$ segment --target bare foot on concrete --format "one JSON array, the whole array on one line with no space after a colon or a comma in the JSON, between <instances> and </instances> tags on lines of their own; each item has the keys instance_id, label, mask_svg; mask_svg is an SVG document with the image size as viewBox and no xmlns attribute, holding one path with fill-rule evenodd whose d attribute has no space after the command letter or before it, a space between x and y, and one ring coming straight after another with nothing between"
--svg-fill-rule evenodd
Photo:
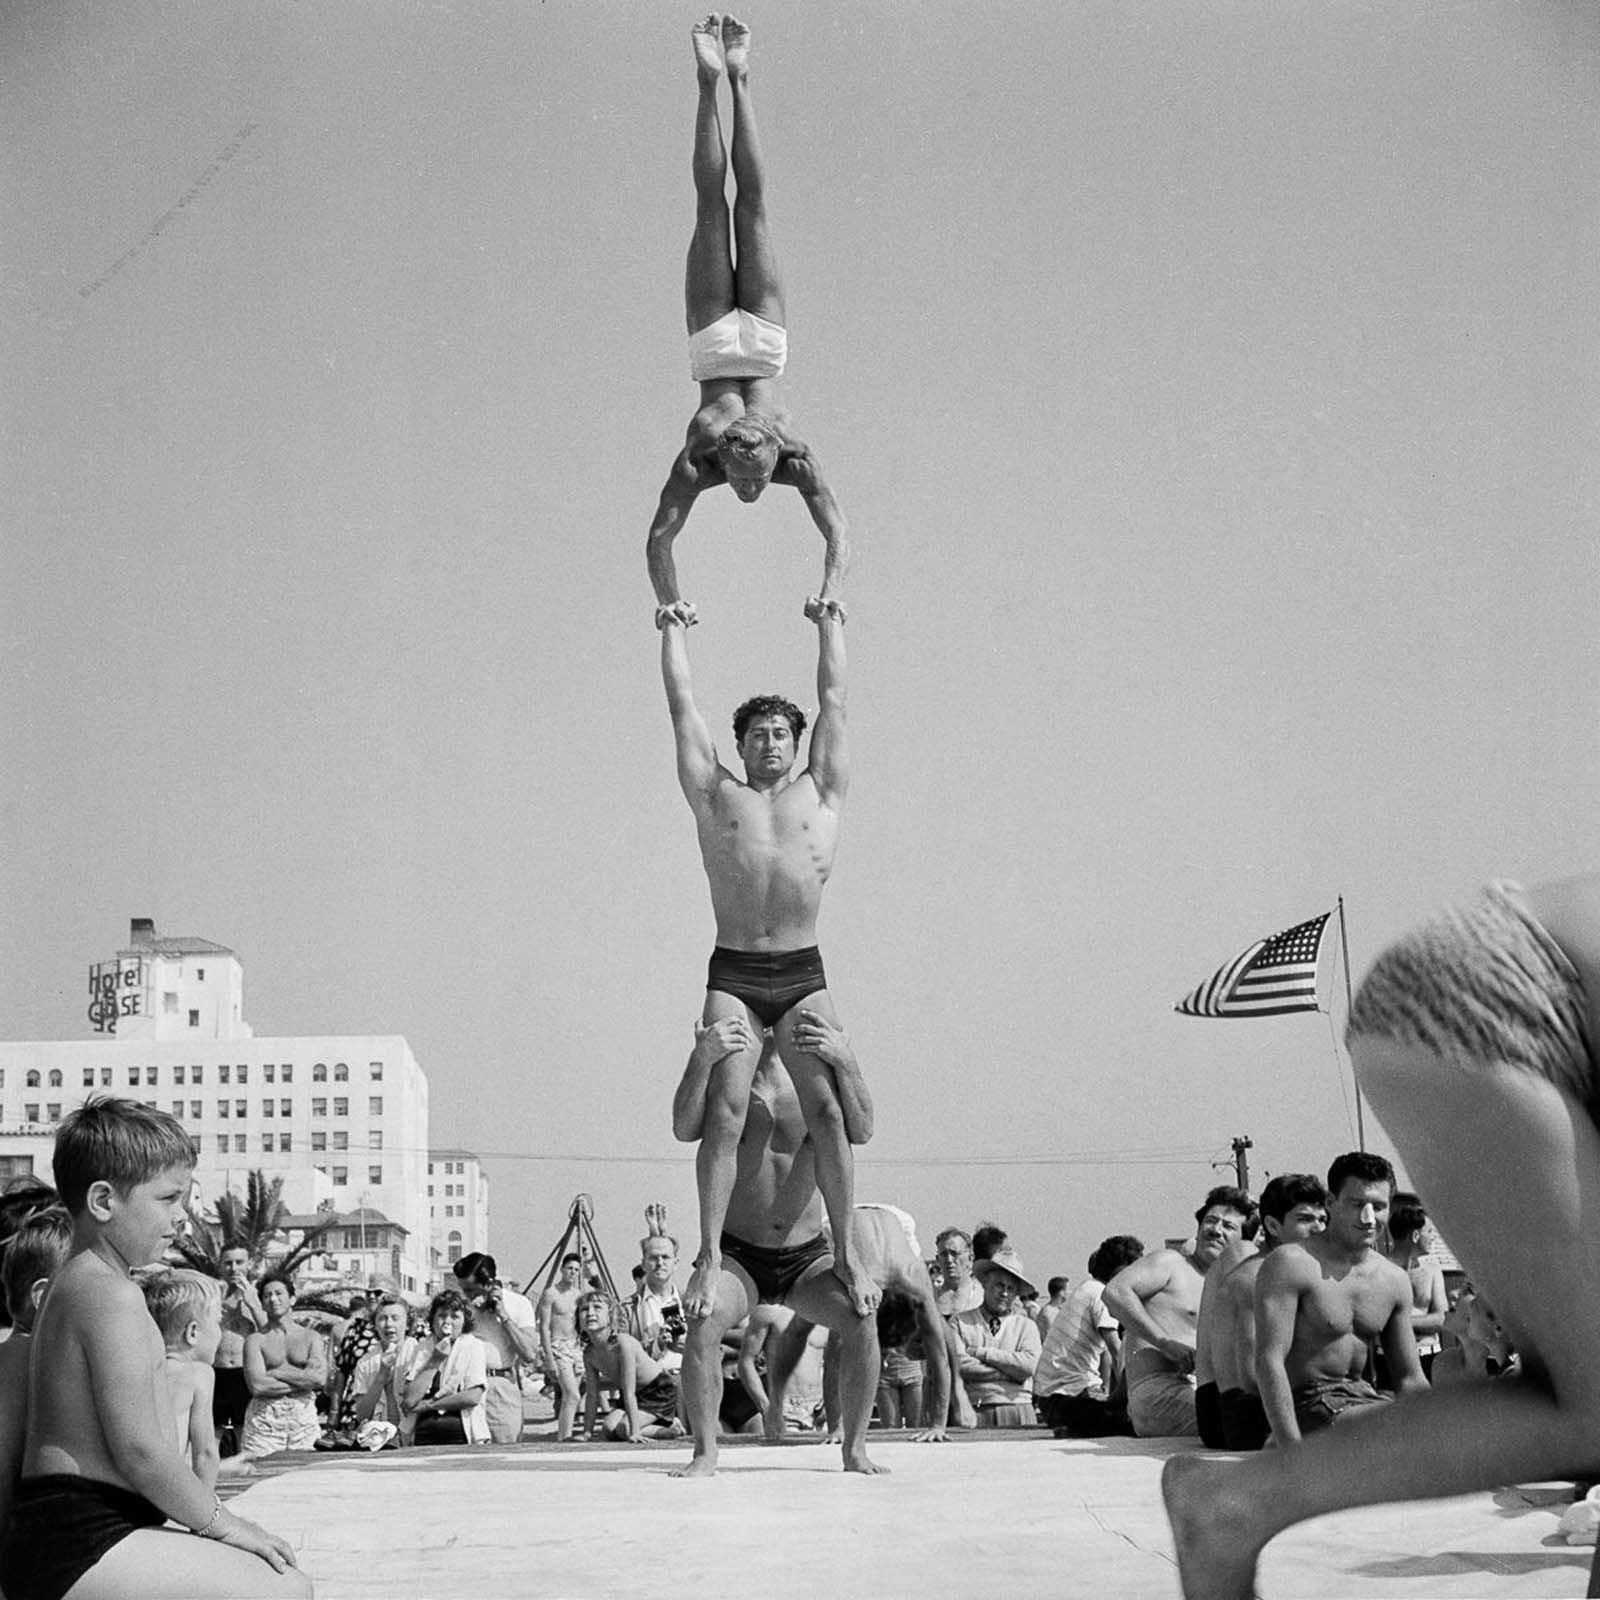
<instances>
[{"instance_id":1,"label":"bare foot on concrete","mask_svg":"<svg viewBox=\"0 0 1600 1600\"><path fill-rule=\"evenodd\" d=\"M867 1475L888 1475L890 1469L874 1462L868 1456L864 1447L859 1447L853 1452L846 1452L843 1463L845 1471Z\"/></svg>"},{"instance_id":2,"label":"bare foot on concrete","mask_svg":"<svg viewBox=\"0 0 1600 1600\"><path fill-rule=\"evenodd\" d=\"M1184 1600L1253 1600L1256 1564L1261 1545L1251 1526L1250 1505L1228 1492L1229 1466L1210 1463L1196 1456L1175 1456L1166 1462L1160 1483L1176 1551Z\"/></svg>"},{"instance_id":3,"label":"bare foot on concrete","mask_svg":"<svg viewBox=\"0 0 1600 1600\"><path fill-rule=\"evenodd\" d=\"M671 1470L668 1475L674 1478L692 1479L697 1478L705 1478L716 1475L717 1465L715 1456L696 1453L688 1464Z\"/></svg>"}]
</instances>

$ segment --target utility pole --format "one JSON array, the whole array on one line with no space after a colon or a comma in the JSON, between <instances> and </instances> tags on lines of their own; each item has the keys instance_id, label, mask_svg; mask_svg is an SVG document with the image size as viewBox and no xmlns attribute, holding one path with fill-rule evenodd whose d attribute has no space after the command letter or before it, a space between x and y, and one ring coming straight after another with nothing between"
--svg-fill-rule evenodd
<instances>
[{"instance_id":1,"label":"utility pole","mask_svg":"<svg viewBox=\"0 0 1600 1600\"><path fill-rule=\"evenodd\" d=\"M1249 1193L1248 1151L1254 1146L1252 1140L1247 1136L1235 1136L1231 1141L1235 1164L1237 1186Z\"/></svg>"}]
</instances>

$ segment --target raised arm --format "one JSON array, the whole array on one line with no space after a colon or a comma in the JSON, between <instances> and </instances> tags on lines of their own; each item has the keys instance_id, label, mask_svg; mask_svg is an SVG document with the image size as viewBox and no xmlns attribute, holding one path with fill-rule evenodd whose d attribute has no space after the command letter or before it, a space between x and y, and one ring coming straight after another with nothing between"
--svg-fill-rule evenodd
<instances>
[{"instance_id":1,"label":"raised arm","mask_svg":"<svg viewBox=\"0 0 1600 1600\"><path fill-rule=\"evenodd\" d=\"M817 459L808 447L802 446L794 454L785 456L773 480L792 485L798 490L825 543L824 576L819 598L824 601L839 601L851 553L846 519L831 489L826 482Z\"/></svg>"},{"instance_id":2,"label":"raised arm","mask_svg":"<svg viewBox=\"0 0 1600 1600\"><path fill-rule=\"evenodd\" d=\"M661 669L674 733L679 783L692 806L698 805L713 788L718 771L718 763L709 728L694 702L686 638L686 626L678 619L664 618L661 625Z\"/></svg>"},{"instance_id":3,"label":"raised arm","mask_svg":"<svg viewBox=\"0 0 1600 1600\"><path fill-rule=\"evenodd\" d=\"M846 717L846 659L843 612L835 603L816 598L806 601L805 614L818 628L819 649L817 683L819 709L811 740L808 769L823 803L836 810L843 804L849 781Z\"/></svg>"},{"instance_id":4,"label":"raised arm","mask_svg":"<svg viewBox=\"0 0 1600 1600\"><path fill-rule=\"evenodd\" d=\"M803 1050L818 1057L832 1069L847 1138L853 1146L869 1143L874 1130L873 1103L853 1050L843 1029L816 1011L800 1007L794 1029L794 1042Z\"/></svg>"},{"instance_id":5,"label":"raised arm","mask_svg":"<svg viewBox=\"0 0 1600 1600\"><path fill-rule=\"evenodd\" d=\"M695 1142L702 1136L709 1078L717 1062L738 1051L755 1047L757 1043L744 1016L730 1016L704 1027L696 1023L696 1041L674 1096L672 1113L674 1138L682 1142Z\"/></svg>"},{"instance_id":6,"label":"raised arm","mask_svg":"<svg viewBox=\"0 0 1600 1600\"><path fill-rule=\"evenodd\" d=\"M685 450L675 460L662 491L647 536L647 564L650 578L659 606L674 606L681 602L672 550L673 542L680 531L702 486Z\"/></svg>"}]
</instances>

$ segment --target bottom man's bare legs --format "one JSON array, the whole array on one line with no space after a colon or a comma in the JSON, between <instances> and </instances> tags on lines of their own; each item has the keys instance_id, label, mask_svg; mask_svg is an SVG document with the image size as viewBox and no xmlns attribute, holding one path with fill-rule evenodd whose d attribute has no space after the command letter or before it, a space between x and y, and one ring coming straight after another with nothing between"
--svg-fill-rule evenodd
<instances>
[{"instance_id":1,"label":"bottom man's bare legs","mask_svg":"<svg viewBox=\"0 0 1600 1600\"><path fill-rule=\"evenodd\" d=\"M720 1409L723 1389L722 1340L725 1332L747 1315L751 1304L745 1287L733 1273L721 1272L714 1286L714 1303L708 1313L690 1324L681 1373L681 1393L684 1413L694 1441L691 1461L668 1475L681 1478L711 1477L718 1464Z\"/></svg>"},{"instance_id":2,"label":"bottom man's bare legs","mask_svg":"<svg viewBox=\"0 0 1600 1600\"><path fill-rule=\"evenodd\" d=\"M889 1471L871 1460L866 1451L866 1439L881 1361L875 1316L859 1316L850 1298L833 1275L819 1271L796 1286L788 1301L796 1313L769 1355L766 1430L769 1438L782 1434L784 1390L815 1324L830 1328L828 1358L837 1374L839 1419L844 1470L871 1475Z\"/></svg>"},{"instance_id":3,"label":"bottom man's bare legs","mask_svg":"<svg viewBox=\"0 0 1600 1600\"><path fill-rule=\"evenodd\" d=\"M1600 1457L1600 1365L1593 1360L1592 1332L1600 1322L1600 1262L1591 1241L1600 1202L1600 1134L1586 1109L1546 1081L1511 1065L1467 1070L1420 1050L1358 1042L1354 1053L1358 1078L1442 1229L1507 1324L1523 1357L1527 1378L1454 1386L1376 1410L1294 1447L1231 1467L1188 1456L1170 1460L1162 1477L1187 1600L1248 1600L1258 1555L1270 1538L1303 1519L1359 1505L1453 1495L1514 1482L1589 1472ZM1538 1218L1538 1240L1531 1243L1524 1219Z\"/></svg>"},{"instance_id":4,"label":"bottom man's bare legs","mask_svg":"<svg viewBox=\"0 0 1600 1600\"><path fill-rule=\"evenodd\" d=\"M859 1317L869 1317L882 1297L876 1285L858 1269L851 1228L854 1205L854 1159L831 1067L795 1043L794 1033L801 1009L798 1005L779 1018L775 1031L779 1053L793 1083L812 1139L817 1180L831 1228L834 1246L834 1274L844 1287ZM818 990L804 998L803 1006L838 1026L838 1017L826 990Z\"/></svg>"}]
</instances>

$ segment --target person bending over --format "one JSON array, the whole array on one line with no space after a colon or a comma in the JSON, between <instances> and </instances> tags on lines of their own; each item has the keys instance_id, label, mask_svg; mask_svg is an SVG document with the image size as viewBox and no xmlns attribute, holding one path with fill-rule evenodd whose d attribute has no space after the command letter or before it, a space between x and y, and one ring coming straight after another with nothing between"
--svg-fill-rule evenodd
<instances>
[{"instance_id":1,"label":"person bending over","mask_svg":"<svg viewBox=\"0 0 1600 1600\"><path fill-rule=\"evenodd\" d=\"M663 488L647 539L648 566L660 617L671 616L687 626L695 621L694 607L680 597L672 546L697 498L704 490L726 483L742 502L755 502L771 482L798 490L826 544L820 600L842 618L839 594L849 554L845 519L811 449L794 433L779 381L788 359L783 289L767 219L764 169L749 86L749 29L735 18L714 13L692 29L699 89L693 163L697 215L688 255L685 296L692 376L700 385L700 403ZM725 74L731 87L733 114L732 161L736 185L731 228L725 191L728 163L718 109L718 85Z\"/></svg>"}]
</instances>

